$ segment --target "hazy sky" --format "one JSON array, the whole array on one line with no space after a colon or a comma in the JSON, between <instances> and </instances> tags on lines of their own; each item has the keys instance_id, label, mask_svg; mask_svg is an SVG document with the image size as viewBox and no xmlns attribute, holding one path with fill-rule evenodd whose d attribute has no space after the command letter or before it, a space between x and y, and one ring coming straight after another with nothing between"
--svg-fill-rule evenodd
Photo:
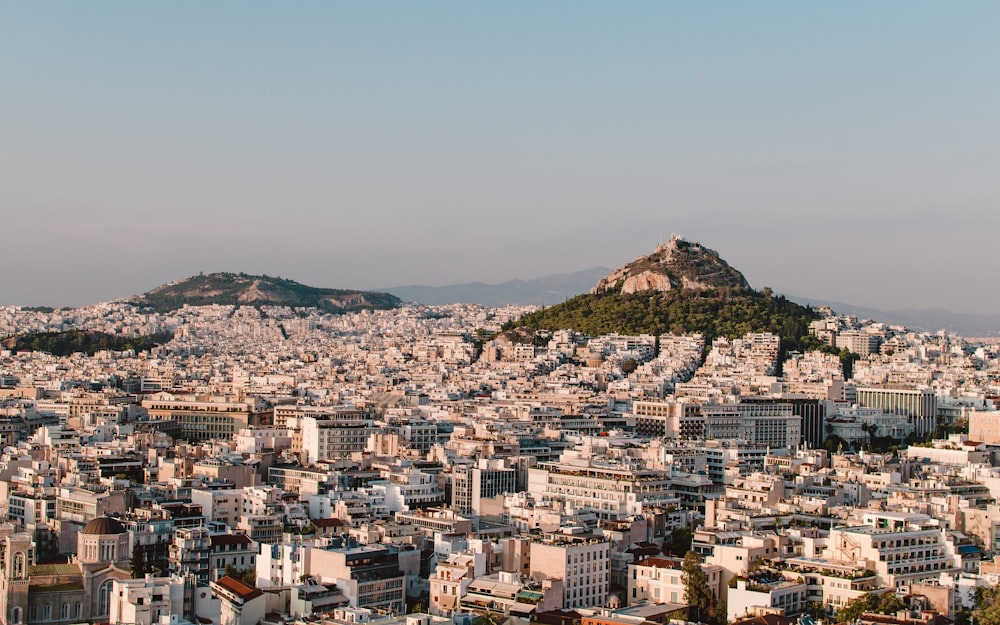
<instances>
[{"instance_id":1,"label":"hazy sky","mask_svg":"<svg viewBox=\"0 0 1000 625\"><path fill-rule=\"evenodd\" d=\"M1000 220L1000 3L990 2L494 2L192 2L3 2L0 6L0 201L2 205L0 304L82 305L126 296L203 271L267 272L316 286L349 288L507 280L628 262L676 232L717 250L758 288L873 307L942 307L965 312L1000 313L996 247Z\"/></svg>"}]
</instances>

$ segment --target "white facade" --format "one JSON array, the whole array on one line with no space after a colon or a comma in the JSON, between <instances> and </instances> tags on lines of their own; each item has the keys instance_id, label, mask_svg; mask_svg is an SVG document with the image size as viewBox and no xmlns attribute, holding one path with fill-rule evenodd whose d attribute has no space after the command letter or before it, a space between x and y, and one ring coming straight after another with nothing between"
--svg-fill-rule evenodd
<instances>
[{"instance_id":1,"label":"white facade","mask_svg":"<svg viewBox=\"0 0 1000 625\"><path fill-rule=\"evenodd\" d=\"M145 579L114 580L112 588L109 619L111 623L130 623L136 625L159 625L162 616L184 614L184 579L178 575L165 578L157 578L147 575Z\"/></svg>"},{"instance_id":2,"label":"white facade","mask_svg":"<svg viewBox=\"0 0 1000 625\"><path fill-rule=\"evenodd\" d=\"M302 420L302 447L309 463L347 458L353 453L362 452L366 449L368 440L373 430L372 421L364 417L364 412L351 410L323 416L305 416Z\"/></svg>"},{"instance_id":3,"label":"white facade","mask_svg":"<svg viewBox=\"0 0 1000 625\"><path fill-rule=\"evenodd\" d=\"M682 572L683 561L664 558L647 558L639 562L628 564L627 603L631 604L643 601L654 603L685 603L685 589ZM713 594L718 598L722 576L720 566L702 563L701 567L708 579L708 585Z\"/></svg>"},{"instance_id":4,"label":"white facade","mask_svg":"<svg viewBox=\"0 0 1000 625\"><path fill-rule=\"evenodd\" d=\"M610 543L602 539L591 539L573 540L553 534L553 540L545 542L535 542L531 543L530 558L531 575L540 579L563 579L563 608L599 606L606 602L610 581Z\"/></svg>"}]
</instances>

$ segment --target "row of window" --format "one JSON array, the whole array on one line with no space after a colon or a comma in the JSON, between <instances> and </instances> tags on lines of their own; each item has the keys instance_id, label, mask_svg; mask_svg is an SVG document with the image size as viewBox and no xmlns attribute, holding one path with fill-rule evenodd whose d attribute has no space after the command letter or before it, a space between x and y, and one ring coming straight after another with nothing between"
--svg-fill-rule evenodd
<instances>
[{"instance_id":1,"label":"row of window","mask_svg":"<svg viewBox=\"0 0 1000 625\"><path fill-rule=\"evenodd\" d=\"M33 605L28 607L28 616L29 622L57 620L66 620L70 618L79 618L82 613L82 607L81 602L77 601L72 606L72 617L70 616L71 608L69 602L63 602L60 607L58 618L53 618L54 610L53 605L49 604L42 605L40 611L38 606ZM39 620L39 610L42 614Z\"/></svg>"}]
</instances>

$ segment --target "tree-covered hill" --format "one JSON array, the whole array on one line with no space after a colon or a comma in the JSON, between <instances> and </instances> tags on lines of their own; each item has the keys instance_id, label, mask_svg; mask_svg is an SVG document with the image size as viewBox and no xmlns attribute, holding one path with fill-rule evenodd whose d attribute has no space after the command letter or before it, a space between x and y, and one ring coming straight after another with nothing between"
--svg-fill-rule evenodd
<instances>
[{"instance_id":1,"label":"tree-covered hill","mask_svg":"<svg viewBox=\"0 0 1000 625\"><path fill-rule=\"evenodd\" d=\"M768 290L759 292L748 289L717 289L695 293L680 291L658 292L654 291L626 294L612 291L577 296L563 303L528 314L508 327L526 327L539 330L571 329L592 335L616 332L626 334L702 333L708 342L719 336L734 338L752 332L771 332L781 337L783 350L819 348L822 344L808 333L809 322L819 317L816 312L779 296L775 296Z\"/></svg>"},{"instance_id":2,"label":"tree-covered hill","mask_svg":"<svg viewBox=\"0 0 1000 625\"><path fill-rule=\"evenodd\" d=\"M399 307L402 301L388 293L311 287L291 280L267 276L257 276L240 273L213 273L203 274L161 286L135 298L133 304L151 308L159 312L168 312L189 305L193 306L210 305L282 306L320 309L329 312L350 312L359 310L388 309Z\"/></svg>"},{"instance_id":3,"label":"tree-covered hill","mask_svg":"<svg viewBox=\"0 0 1000 625\"><path fill-rule=\"evenodd\" d=\"M2 340L3 348L17 352L36 351L49 353L58 356L63 356L78 352L83 352L90 355L102 350L123 351L128 350L143 351L170 341L174 335L165 333L133 337L122 337L94 331L70 330L72 331L34 333L15 336Z\"/></svg>"}]
</instances>

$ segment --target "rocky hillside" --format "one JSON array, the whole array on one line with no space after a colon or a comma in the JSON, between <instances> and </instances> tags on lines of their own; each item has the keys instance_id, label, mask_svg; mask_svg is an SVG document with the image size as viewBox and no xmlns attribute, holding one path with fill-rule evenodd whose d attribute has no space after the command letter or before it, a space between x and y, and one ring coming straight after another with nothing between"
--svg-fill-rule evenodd
<instances>
[{"instance_id":1,"label":"rocky hillside","mask_svg":"<svg viewBox=\"0 0 1000 625\"><path fill-rule=\"evenodd\" d=\"M640 258L609 274L591 292L527 315L504 328L508 331L515 328L548 331L571 329L592 335L614 332L629 334L702 333L708 342L719 336L738 337L750 332L771 332L781 337L783 350L821 348L819 341L808 334L809 322L817 317L815 311L773 294L769 288L759 293L750 287L741 273L720 258L717 252L675 237L652 254Z\"/></svg>"},{"instance_id":2,"label":"rocky hillside","mask_svg":"<svg viewBox=\"0 0 1000 625\"><path fill-rule=\"evenodd\" d=\"M163 313L189 305L193 306L219 304L227 305L312 307L331 312L337 313L376 309L391 309L401 305L401 301L395 296L385 293L310 287L291 280L266 276L228 273L203 274L161 286L133 299L136 305L147 306Z\"/></svg>"},{"instance_id":3,"label":"rocky hillside","mask_svg":"<svg viewBox=\"0 0 1000 625\"><path fill-rule=\"evenodd\" d=\"M749 285L742 274L720 258L718 253L695 243L686 241L675 234L668 243L659 245L652 254L642 257L615 270L605 277L591 291L591 295L618 290L623 295L648 291L664 292L677 290L700 291L723 288L738 289L749 289Z\"/></svg>"}]
</instances>

